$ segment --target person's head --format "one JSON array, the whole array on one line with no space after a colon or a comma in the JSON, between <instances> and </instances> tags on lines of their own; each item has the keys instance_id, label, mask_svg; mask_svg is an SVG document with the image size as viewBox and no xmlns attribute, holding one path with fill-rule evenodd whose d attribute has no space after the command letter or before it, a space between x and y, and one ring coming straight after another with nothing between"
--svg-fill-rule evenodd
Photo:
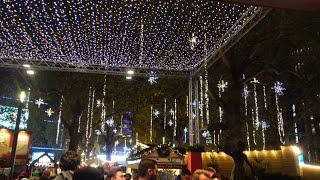
<instances>
[{"instance_id":1,"label":"person's head","mask_svg":"<svg viewBox=\"0 0 320 180\"><path fill-rule=\"evenodd\" d=\"M120 168L112 168L108 173L108 179L113 180L125 180L123 173Z\"/></svg>"},{"instance_id":2,"label":"person's head","mask_svg":"<svg viewBox=\"0 0 320 180\"><path fill-rule=\"evenodd\" d=\"M131 180L131 174L128 173L124 175L125 180Z\"/></svg>"},{"instance_id":3,"label":"person's head","mask_svg":"<svg viewBox=\"0 0 320 180\"><path fill-rule=\"evenodd\" d=\"M84 167L86 168L82 168L75 171L73 176L73 180L103 180L103 176L98 169L90 167Z\"/></svg>"},{"instance_id":4,"label":"person's head","mask_svg":"<svg viewBox=\"0 0 320 180\"><path fill-rule=\"evenodd\" d=\"M156 178L157 170L157 162L153 160L149 159L144 159L139 163L138 170L138 176L140 177L144 177L148 179L152 179Z\"/></svg>"},{"instance_id":5,"label":"person's head","mask_svg":"<svg viewBox=\"0 0 320 180\"><path fill-rule=\"evenodd\" d=\"M209 167L206 169L210 174L210 176L211 178L215 176L216 175L216 171L213 167Z\"/></svg>"},{"instance_id":6,"label":"person's head","mask_svg":"<svg viewBox=\"0 0 320 180\"><path fill-rule=\"evenodd\" d=\"M181 171L180 178L181 176L181 180L190 180L191 178L191 173L187 168L183 168Z\"/></svg>"},{"instance_id":7,"label":"person's head","mask_svg":"<svg viewBox=\"0 0 320 180\"><path fill-rule=\"evenodd\" d=\"M196 170L193 174L192 180L210 180L210 173L208 171L200 169Z\"/></svg>"},{"instance_id":8,"label":"person's head","mask_svg":"<svg viewBox=\"0 0 320 180\"><path fill-rule=\"evenodd\" d=\"M61 169L62 170L64 171L71 170L73 171L77 169L80 164L81 160L80 154L79 156L76 152L72 151L69 151L65 153L61 156L60 160L60 164L59 165Z\"/></svg>"}]
</instances>

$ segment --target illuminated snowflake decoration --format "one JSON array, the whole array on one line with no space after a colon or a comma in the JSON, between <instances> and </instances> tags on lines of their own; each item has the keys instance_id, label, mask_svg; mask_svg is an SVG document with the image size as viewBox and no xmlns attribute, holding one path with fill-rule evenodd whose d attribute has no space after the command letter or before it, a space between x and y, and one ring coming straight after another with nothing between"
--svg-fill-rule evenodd
<instances>
[{"instance_id":1,"label":"illuminated snowflake decoration","mask_svg":"<svg viewBox=\"0 0 320 180\"><path fill-rule=\"evenodd\" d=\"M100 98L99 100L98 98L96 107L99 107L97 108L101 107L102 104Z\"/></svg>"},{"instance_id":2,"label":"illuminated snowflake decoration","mask_svg":"<svg viewBox=\"0 0 320 180\"><path fill-rule=\"evenodd\" d=\"M252 81L250 82L253 84L259 84L260 83L259 80L254 77Z\"/></svg>"},{"instance_id":3,"label":"illuminated snowflake decoration","mask_svg":"<svg viewBox=\"0 0 320 180\"><path fill-rule=\"evenodd\" d=\"M171 115L173 116L174 114L174 110L172 109L171 108L169 112L170 114Z\"/></svg>"},{"instance_id":4,"label":"illuminated snowflake decoration","mask_svg":"<svg viewBox=\"0 0 320 180\"><path fill-rule=\"evenodd\" d=\"M193 120L194 119L196 118L196 114L194 112L192 115Z\"/></svg>"},{"instance_id":5,"label":"illuminated snowflake decoration","mask_svg":"<svg viewBox=\"0 0 320 180\"><path fill-rule=\"evenodd\" d=\"M38 107L39 109L41 106L41 105L45 104L43 99L41 98L37 99L39 100L35 100L35 103Z\"/></svg>"},{"instance_id":6,"label":"illuminated snowflake decoration","mask_svg":"<svg viewBox=\"0 0 320 180\"><path fill-rule=\"evenodd\" d=\"M185 132L183 133L187 133L188 131L187 127L185 127L183 131Z\"/></svg>"},{"instance_id":7,"label":"illuminated snowflake decoration","mask_svg":"<svg viewBox=\"0 0 320 180\"><path fill-rule=\"evenodd\" d=\"M263 121L260 123L262 128L263 129L265 130L269 127L271 126L266 123L268 122Z\"/></svg>"},{"instance_id":8,"label":"illuminated snowflake decoration","mask_svg":"<svg viewBox=\"0 0 320 180\"><path fill-rule=\"evenodd\" d=\"M251 91L250 92L247 85L245 85L242 93L242 96L245 97L249 96L249 95Z\"/></svg>"},{"instance_id":9,"label":"illuminated snowflake decoration","mask_svg":"<svg viewBox=\"0 0 320 180\"><path fill-rule=\"evenodd\" d=\"M277 81L272 88L277 95L280 96L284 95L284 91L287 90L283 87L283 83L279 82L280 81Z\"/></svg>"},{"instance_id":10,"label":"illuminated snowflake decoration","mask_svg":"<svg viewBox=\"0 0 320 180\"><path fill-rule=\"evenodd\" d=\"M228 82L226 82L222 80L220 81L219 82L217 86L220 91L221 89L221 92L224 92L225 89L228 88Z\"/></svg>"},{"instance_id":11,"label":"illuminated snowflake decoration","mask_svg":"<svg viewBox=\"0 0 320 180\"><path fill-rule=\"evenodd\" d=\"M109 127L115 126L114 125L114 120L115 119L111 118L107 120L106 123Z\"/></svg>"},{"instance_id":12,"label":"illuminated snowflake decoration","mask_svg":"<svg viewBox=\"0 0 320 180\"><path fill-rule=\"evenodd\" d=\"M102 135L101 134L101 131L99 130L95 130L95 134L98 136Z\"/></svg>"},{"instance_id":13,"label":"illuminated snowflake decoration","mask_svg":"<svg viewBox=\"0 0 320 180\"><path fill-rule=\"evenodd\" d=\"M156 84L158 79L159 79L157 75L152 71L151 72L149 75L148 81L152 86L155 82Z\"/></svg>"},{"instance_id":14,"label":"illuminated snowflake decoration","mask_svg":"<svg viewBox=\"0 0 320 180\"><path fill-rule=\"evenodd\" d=\"M208 130L207 130L203 132L202 135L204 138L210 137L211 136Z\"/></svg>"},{"instance_id":15,"label":"illuminated snowflake decoration","mask_svg":"<svg viewBox=\"0 0 320 180\"><path fill-rule=\"evenodd\" d=\"M115 134L117 133L117 129L115 127L113 130L114 135Z\"/></svg>"},{"instance_id":16,"label":"illuminated snowflake decoration","mask_svg":"<svg viewBox=\"0 0 320 180\"><path fill-rule=\"evenodd\" d=\"M47 114L49 118L50 116L51 118L52 114L54 114L54 111L50 108L45 111Z\"/></svg>"},{"instance_id":17,"label":"illuminated snowflake decoration","mask_svg":"<svg viewBox=\"0 0 320 180\"><path fill-rule=\"evenodd\" d=\"M196 101L193 101L192 104L193 108L194 107L197 105Z\"/></svg>"},{"instance_id":18,"label":"illuminated snowflake decoration","mask_svg":"<svg viewBox=\"0 0 320 180\"><path fill-rule=\"evenodd\" d=\"M173 121L171 120L169 120L168 123L169 126L172 126L173 125Z\"/></svg>"},{"instance_id":19,"label":"illuminated snowflake decoration","mask_svg":"<svg viewBox=\"0 0 320 180\"><path fill-rule=\"evenodd\" d=\"M160 113L156 108L153 112L154 117L158 118L160 114Z\"/></svg>"}]
</instances>

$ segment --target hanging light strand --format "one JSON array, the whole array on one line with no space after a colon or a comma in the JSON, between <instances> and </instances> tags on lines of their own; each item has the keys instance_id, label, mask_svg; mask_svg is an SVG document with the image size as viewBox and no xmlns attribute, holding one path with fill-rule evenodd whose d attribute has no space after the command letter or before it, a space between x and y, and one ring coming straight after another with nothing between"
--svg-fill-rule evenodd
<instances>
[{"instance_id":1,"label":"hanging light strand","mask_svg":"<svg viewBox=\"0 0 320 180\"><path fill-rule=\"evenodd\" d=\"M63 101L63 95L61 95L60 102L59 110L58 121L57 127L56 138L56 143L57 145L59 141L59 137L61 122L62 109Z\"/></svg>"},{"instance_id":2,"label":"hanging light strand","mask_svg":"<svg viewBox=\"0 0 320 180\"><path fill-rule=\"evenodd\" d=\"M89 140L89 132L90 118L91 102L91 95L92 87L89 88L88 102L87 115L86 130L86 135L85 133L86 137L86 147L87 147Z\"/></svg>"},{"instance_id":3,"label":"hanging light strand","mask_svg":"<svg viewBox=\"0 0 320 180\"><path fill-rule=\"evenodd\" d=\"M174 118L173 116L174 120L174 137L176 137L177 133L177 101L175 98L174 103Z\"/></svg>"},{"instance_id":4,"label":"hanging light strand","mask_svg":"<svg viewBox=\"0 0 320 180\"><path fill-rule=\"evenodd\" d=\"M200 114L201 128L205 127L204 126L204 122L203 113L204 115L203 110L203 92L204 94L203 89L203 77L201 76L199 77L200 85L200 97L199 104Z\"/></svg>"},{"instance_id":5,"label":"hanging light strand","mask_svg":"<svg viewBox=\"0 0 320 180\"><path fill-rule=\"evenodd\" d=\"M167 120L166 117L166 113L167 109L166 111L167 107L167 102L165 97L164 99L164 113L163 117L164 115L163 123L163 127L165 131L166 129Z\"/></svg>"}]
</instances>

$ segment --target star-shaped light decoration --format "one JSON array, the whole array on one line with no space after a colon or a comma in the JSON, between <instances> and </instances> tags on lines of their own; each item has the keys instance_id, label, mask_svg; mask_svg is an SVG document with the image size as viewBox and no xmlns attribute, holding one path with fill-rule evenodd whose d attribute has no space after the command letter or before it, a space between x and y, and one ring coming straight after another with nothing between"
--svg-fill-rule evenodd
<instances>
[{"instance_id":1,"label":"star-shaped light decoration","mask_svg":"<svg viewBox=\"0 0 320 180\"><path fill-rule=\"evenodd\" d=\"M101 105L101 101L102 100L98 99L97 102L96 108L97 106L98 108L101 107L102 103Z\"/></svg>"},{"instance_id":2,"label":"star-shaped light decoration","mask_svg":"<svg viewBox=\"0 0 320 180\"><path fill-rule=\"evenodd\" d=\"M107 120L106 123L109 127L112 127L114 124L114 120L115 119L111 118Z\"/></svg>"},{"instance_id":3,"label":"star-shaped light decoration","mask_svg":"<svg viewBox=\"0 0 320 180\"><path fill-rule=\"evenodd\" d=\"M101 131L99 130L95 130L95 134L98 136L102 135L101 134Z\"/></svg>"},{"instance_id":4,"label":"star-shaped light decoration","mask_svg":"<svg viewBox=\"0 0 320 180\"><path fill-rule=\"evenodd\" d=\"M188 131L187 127L185 127L183 131L185 132L183 133L187 133Z\"/></svg>"},{"instance_id":5,"label":"star-shaped light decoration","mask_svg":"<svg viewBox=\"0 0 320 180\"><path fill-rule=\"evenodd\" d=\"M266 130L270 125L267 124L267 122L263 121L259 124L261 124L262 129Z\"/></svg>"},{"instance_id":6,"label":"star-shaped light decoration","mask_svg":"<svg viewBox=\"0 0 320 180\"><path fill-rule=\"evenodd\" d=\"M174 110L172 109L170 109L169 113L171 114L169 115L174 115Z\"/></svg>"},{"instance_id":7,"label":"star-shaped light decoration","mask_svg":"<svg viewBox=\"0 0 320 180\"><path fill-rule=\"evenodd\" d=\"M259 84L261 82L257 81L259 80L254 77L252 81L250 82L253 84Z\"/></svg>"},{"instance_id":8,"label":"star-shaped light decoration","mask_svg":"<svg viewBox=\"0 0 320 180\"><path fill-rule=\"evenodd\" d=\"M194 49L198 42L197 37L193 34L195 33L192 33L192 37L189 39L191 50L195 50Z\"/></svg>"},{"instance_id":9,"label":"star-shaped light decoration","mask_svg":"<svg viewBox=\"0 0 320 180\"><path fill-rule=\"evenodd\" d=\"M242 95L243 97L247 97L249 95L251 91L250 92L247 85L245 85L243 90Z\"/></svg>"},{"instance_id":10,"label":"star-shaped light decoration","mask_svg":"<svg viewBox=\"0 0 320 180\"><path fill-rule=\"evenodd\" d=\"M44 104L44 100L41 98L37 99L39 100L35 100L35 104L39 107L38 108L40 108L40 106Z\"/></svg>"},{"instance_id":11,"label":"star-shaped light decoration","mask_svg":"<svg viewBox=\"0 0 320 180\"><path fill-rule=\"evenodd\" d=\"M160 113L156 108L153 112L154 117L157 117L155 118L159 117Z\"/></svg>"},{"instance_id":12,"label":"star-shaped light decoration","mask_svg":"<svg viewBox=\"0 0 320 180\"><path fill-rule=\"evenodd\" d=\"M171 126L173 125L173 121L171 120L169 120L168 125Z\"/></svg>"},{"instance_id":13,"label":"star-shaped light decoration","mask_svg":"<svg viewBox=\"0 0 320 180\"><path fill-rule=\"evenodd\" d=\"M52 114L54 114L54 111L50 108L45 111L47 114L49 118L50 116L51 118Z\"/></svg>"},{"instance_id":14,"label":"star-shaped light decoration","mask_svg":"<svg viewBox=\"0 0 320 180\"><path fill-rule=\"evenodd\" d=\"M157 75L156 76L156 72L155 74L152 70L151 73L149 75L148 81L152 86L155 82L156 84L158 79L159 79Z\"/></svg>"},{"instance_id":15,"label":"star-shaped light decoration","mask_svg":"<svg viewBox=\"0 0 320 180\"><path fill-rule=\"evenodd\" d=\"M115 127L113 130L114 135L115 134L117 133L117 129Z\"/></svg>"},{"instance_id":16,"label":"star-shaped light decoration","mask_svg":"<svg viewBox=\"0 0 320 180\"><path fill-rule=\"evenodd\" d=\"M228 82L226 82L223 80L219 81L219 82L217 86L219 89L220 90L222 91L220 92L224 92L224 91L228 86Z\"/></svg>"},{"instance_id":17,"label":"star-shaped light decoration","mask_svg":"<svg viewBox=\"0 0 320 180\"><path fill-rule=\"evenodd\" d=\"M210 137L211 136L208 130L207 130L203 132L202 135L204 138Z\"/></svg>"},{"instance_id":18,"label":"star-shaped light decoration","mask_svg":"<svg viewBox=\"0 0 320 180\"><path fill-rule=\"evenodd\" d=\"M277 95L280 96L284 95L284 92L282 91L287 90L283 87L283 83L278 81L277 81L272 88Z\"/></svg>"},{"instance_id":19,"label":"star-shaped light decoration","mask_svg":"<svg viewBox=\"0 0 320 180\"><path fill-rule=\"evenodd\" d=\"M194 112L192 115L193 120L194 119L196 118L196 114Z\"/></svg>"}]
</instances>

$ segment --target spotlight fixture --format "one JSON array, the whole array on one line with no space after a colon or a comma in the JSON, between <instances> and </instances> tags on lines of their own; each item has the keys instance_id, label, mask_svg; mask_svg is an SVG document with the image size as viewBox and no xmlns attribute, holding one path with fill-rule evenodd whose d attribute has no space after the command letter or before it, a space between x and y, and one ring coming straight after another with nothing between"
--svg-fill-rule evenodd
<instances>
[{"instance_id":1,"label":"spotlight fixture","mask_svg":"<svg viewBox=\"0 0 320 180\"><path fill-rule=\"evenodd\" d=\"M134 71L133 70L129 70L128 69L127 74L132 75L134 74Z\"/></svg>"}]
</instances>

